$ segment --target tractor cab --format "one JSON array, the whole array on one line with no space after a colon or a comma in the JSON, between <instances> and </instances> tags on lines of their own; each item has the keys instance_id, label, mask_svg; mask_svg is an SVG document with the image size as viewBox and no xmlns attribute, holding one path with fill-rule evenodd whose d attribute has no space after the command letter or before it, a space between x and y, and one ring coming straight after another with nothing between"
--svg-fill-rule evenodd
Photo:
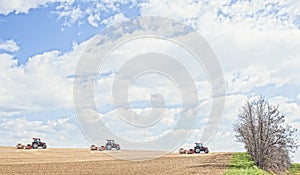
<instances>
[{"instance_id":1,"label":"tractor cab","mask_svg":"<svg viewBox=\"0 0 300 175\"><path fill-rule=\"evenodd\" d=\"M195 143L194 152L198 154L199 153L202 151L207 154L208 152L209 154L209 150L208 147L204 147L202 143L196 143L198 142Z\"/></svg>"},{"instance_id":2,"label":"tractor cab","mask_svg":"<svg viewBox=\"0 0 300 175\"><path fill-rule=\"evenodd\" d=\"M41 143L40 139L41 138L33 138L33 142L39 143L40 141Z\"/></svg>"},{"instance_id":3,"label":"tractor cab","mask_svg":"<svg viewBox=\"0 0 300 175\"><path fill-rule=\"evenodd\" d=\"M195 143L196 147L203 147L203 144L201 143Z\"/></svg>"},{"instance_id":4,"label":"tractor cab","mask_svg":"<svg viewBox=\"0 0 300 175\"><path fill-rule=\"evenodd\" d=\"M107 139L107 144L112 145L114 144L114 140Z\"/></svg>"}]
</instances>

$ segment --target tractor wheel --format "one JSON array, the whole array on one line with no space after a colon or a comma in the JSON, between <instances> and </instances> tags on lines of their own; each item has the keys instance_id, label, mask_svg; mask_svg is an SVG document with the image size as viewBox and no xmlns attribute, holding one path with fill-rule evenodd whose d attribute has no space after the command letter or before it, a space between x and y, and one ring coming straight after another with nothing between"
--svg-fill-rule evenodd
<instances>
[{"instance_id":1,"label":"tractor wheel","mask_svg":"<svg viewBox=\"0 0 300 175\"><path fill-rule=\"evenodd\" d=\"M199 149L201 148L195 148L194 152L197 154L199 154L201 150Z\"/></svg>"},{"instance_id":2,"label":"tractor wheel","mask_svg":"<svg viewBox=\"0 0 300 175\"><path fill-rule=\"evenodd\" d=\"M116 150L120 150L120 146L118 146L117 145Z\"/></svg>"},{"instance_id":3,"label":"tractor wheel","mask_svg":"<svg viewBox=\"0 0 300 175\"><path fill-rule=\"evenodd\" d=\"M208 152L209 154L209 150L207 149L203 151L207 154Z\"/></svg>"},{"instance_id":4,"label":"tractor wheel","mask_svg":"<svg viewBox=\"0 0 300 175\"><path fill-rule=\"evenodd\" d=\"M37 143L33 143L32 146L33 149L37 149L38 148L38 144Z\"/></svg>"},{"instance_id":5,"label":"tractor wheel","mask_svg":"<svg viewBox=\"0 0 300 175\"><path fill-rule=\"evenodd\" d=\"M112 148L112 146L110 145L106 145L106 150L111 150Z\"/></svg>"},{"instance_id":6,"label":"tractor wheel","mask_svg":"<svg viewBox=\"0 0 300 175\"><path fill-rule=\"evenodd\" d=\"M44 149L48 148L47 147L45 143L42 147Z\"/></svg>"}]
</instances>

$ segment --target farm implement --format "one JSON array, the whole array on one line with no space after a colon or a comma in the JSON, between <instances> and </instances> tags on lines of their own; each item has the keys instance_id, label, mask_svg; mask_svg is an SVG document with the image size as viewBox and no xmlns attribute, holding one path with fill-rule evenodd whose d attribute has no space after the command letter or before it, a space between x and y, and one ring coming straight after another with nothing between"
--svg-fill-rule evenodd
<instances>
[{"instance_id":1,"label":"farm implement","mask_svg":"<svg viewBox=\"0 0 300 175\"><path fill-rule=\"evenodd\" d=\"M40 148L45 149L47 148L47 146L45 142L42 142L40 138L33 138L33 142L31 144L27 144L26 146L20 143L19 142L16 146L17 149L36 149Z\"/></svg>"}]
</instances>

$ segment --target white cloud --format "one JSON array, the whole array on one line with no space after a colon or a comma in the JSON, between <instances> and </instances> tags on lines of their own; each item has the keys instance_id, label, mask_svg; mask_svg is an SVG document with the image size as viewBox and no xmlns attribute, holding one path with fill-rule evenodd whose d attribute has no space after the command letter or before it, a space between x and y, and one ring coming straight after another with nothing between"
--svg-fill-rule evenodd
<instances>
[{"instance_id":1,"label":"white cloud","mask_svg":"<svg viewBox=\"0 0 300 175\"><path fill-rule=\"evenodd\" d=\"M5 71L4 70L9 69L9 68L17 65L17 60L13 60L13 56L9 54L5 53L1 54L0 53L1 62L0 66L0 70L2 70L4 71L2 72L7 72Z\"/></svg>"},{"instance_id":2,"label":"white cloud","mask_svg":"<svg viewBox=\"0 0 300 175\"><path fill-rule=\"evenodd\" d=\"M205 35L208 41L218 57L222 66L227 84L227 93L249 92L255 88L267 85L272 84L278 87L289 84L295 84L297 85L300 79L298 65L300 64L298 58L300 54L295 48L299 47L300 32L298 30L262 31L247 28L241 29L244 32L235 31L234 26L224 24L222 32L213 33L213 31Z\"/></svg>"},{"instance_id":3,"label":"white cloud","mask_svg":"<svg viewBox=\"0 0 300 175\"><path fill-rule=\"evenodd\" d=\"M59 20L63 20L65 26L70 26L76 23L80 25L85 23L89 23L92 27L97 27L101 24L107 25L120 22L127 19L122 12L122 7L127 6L131 8L137 6L137 1L132 1L114 0L112 1L82 1L78 4L74 3L62 3L58 5L53 13L57 15Z\"/></svg>"},{"instance_id":4,"label":"white cloud","mask_svg":"<svg viewBox=\"0 0 300 175\"><path fill-rule=\"evenodd\" d=\"M83 17L84 13L80 8L81 7L76 7L69 9L70 8L65 9L58 13L56 14L58 14L58 18L59 20L64 19L65 19L64 24L66 26L70 26L74 24L76 22ZM94 20L93 22L95 22Z\"/></svg>"},{"instance_id":5,"label":"white cloud","mask_svg":"<svg viewBox=\"0 0 300 175\"><path fill-rule=\"evenodd\" d=\"M196 28L201 30L208 31L212 28L219 30L218 23L224 23L233 25L237 24L251 28L264 29L276 29L281 28L283 29L292 28L298 27L293 23L296 18L299 11L296 1L275 1L270 0L264 1L242 1L238 0L233 3L233 1L226 0L220 1L216 0L210 1L181 1L181 2L166 0L162 1L156 0L150 0L140 5L141 9L140 8L141 15L155 15L173 18L183 21Z\"/></svg>"},{"instance_id":6,"label":"white cloud","mask_svg":"<svg viewBox=\"0 0 300 175\"><path fill-rule=\"evenodd\" d=\"M299 115L300 109L300 104L294 101L295 100L284 96L276 96L269 99L270 103L271 103L275 105L279 105L279 111L283 113L286 117L287 122L291 124L293 124L300 123ZM300 132L299 130L298 132ZM300 138L300 135L299 136Z\"/></svg>"},{"instance_id":7,"label":"white cloud","mask_svg":"<svg viewBox=\"0 0 300 175\"><path fill-rule=\"evenodd\" d=\"M28 113L36 111L40 111L48 109L67 108L72 108L73 104L72 92L73 86L73 79L67 77L74 74L77 62L81 53L85 46L85 42L77 46L74 46L73 51L63 54L58 51L53 51L47 52L31 57L25 65L19 66L18 67L17 62L10 54L0 54L0 72L2 72L0 76L0 105L1 110L0 114L5 115L12 115L24 113Z\"/></svg>"},{"instance_id":8,"label":"white cloud","mask_svg":"<svg viewBox=\"0 0 300 175\"><path fill-rule=\"evenodd\" d=\"M257 66L252 66L254 67L249 67L245 69L239 70L235 72L225 73L226 80L227 93L235 93L248 92L252 90L253 88L266 85L266 84L270 83L271 74L270 70L262 68L260 68Z\"/></svg>"},{"instance_id":9,"label":"white cloud","mask_svg":"<svg viewBox=\"0 0 300 175\"><path fill-rule=\"evenodd\" d=\"M183 1L179 3L174 1L164 1L150 0L140 5L141 9L141 15L153 15L164 16L177 19L186 23L197 29L206 39L218 57L222 66L227 84L227 93L250 93L254 88L272 84L278 87L289 84L298 84L300 77L299 70L296 68L299 67L299 59L300 54L296 48L300 48L300 33L294 22L296 15L300 8L295 5L297 1L263 1L259 2L253 1L238 1L232 5L229 1L189 2Z\"/></svg>"},{"instance_id":10,"label":"white cloud","mask_svg":"<svg viewBox=\"0 0 300 175\"><path fill-rule=\"evenodd\" d=\"M154 140L162 136L164 132L172 129L176 125L178 121L177 121L181 111L180 109L162 109L165 111L161 114L161 109L155 108L151 108L147 107L145 108L135 108L125 109L123 108L119 109L115 109L108 113L103 116L103 120L107 128L116 135L123 139L131 141L151 141L148 139L152 138ZM151 123L157 121L154 126L140 127L136 127L133 125L128 124L133 123L137 125L142 124L145 120L149 125L148 119ZM133 111L140 118L132 118ZM153 112L149 115L150 111ZM126 123L126 121L130 123Z\"/></svg>"},{"instance_id":11,"label":"white cloud","mask_svg":"<svg viewBox=\"0 0 300 175\"><path fill-rule=\"evenodd\" d=\"M47 4L57 2L72 2L75 0L28 0L24 1L16 0L11 0L9 1L0 1L0 14L8 15L9 13L13 13L17 14L22 13L28 13L29 10L32 9L47 5Z\"/></svg>"},{"instance_id":12,"label":"white cloud","mask_svg":"<svg viewBox=\"0 0 300 175\"><path fill-rule=\"evenodd\" d=\"M98 23L100 20L100 18L98 14L94 15L90 15L87 19L90 24L94 27L98 27Z\"/></svg>"},{"instance_id":13,"label":"white cloud","mask_svg":"<svg viewBox=\"0 0 300 175\"><path fill-rule=\"evenodd\" d=\"M169 17L173 18L180 19L180 20L185 19L197 17L199 16L204 5L205 4L200 1L196 2L187 3L187 1L178 1L162 0L164 1L158 0L151 0L141 4L141 11L140 9L141 14L146 16L149 15L153 15Z\"/></svg>"},{"instance_id":14,"label":"white cloud","mask_svg":"<svg viewBox=\"0 0 300 175\"><path fill-rule=\"evenodd\" d=\"M107 19L104 19L101 23L109 26L110 25L111 25L123 22L129 19L125 17L123 13L118 13L114 15Z\"/></svg>"},{"instance_id":15,"label":"white cloud","mask_svg":"<svg viewBox=\"0 0 300 175\"><path fill-rule=\"evenodd\" d=\"M18 143L26 144L31 142L33 137L39 137L47 143L48 147L88 147L89 143L85 140L82 134L81 130L76 122L77 122L74 117L59 118L59 119L43 121L37 120L30 120L25 117L15 118L4 118L0 118L1 123L0 124L1 128L0 132L1 138L0 145L8 145L12 146Z\"/></svg>"},{"instance_id":16,"label":"white cloud","mask_svg":"<svg viewBox=\"0 0 300 175\"><path fill-rule=\"evenodd\" d=\"M16 42L15 41L11 39L12 40L7 40L3 42L0 42L0 51L2 50L8 52L16 52L20 49Z\"/></svg>"}]
</instances>

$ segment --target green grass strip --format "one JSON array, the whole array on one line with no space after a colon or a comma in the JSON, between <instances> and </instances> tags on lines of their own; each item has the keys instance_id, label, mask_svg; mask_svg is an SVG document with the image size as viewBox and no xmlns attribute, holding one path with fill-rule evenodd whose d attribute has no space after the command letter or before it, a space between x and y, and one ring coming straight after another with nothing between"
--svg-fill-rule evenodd
<instances>
[{"instance_id":1,"label":"green grass strip","mask_svg":"<svg viewBox=\"0 0 300 175\"><path fill-rule=\"evenodd\" d=\"M292 164L289 170L289 173L293 175L300 175L300 164L299 163L296 163Z\"/></svg>"},{"instance_id":2,"label":"green grass strip","mask_svg":"<svg viewBox=\"0 0 300 175\"><path fill-rule=\"evenodd\" d=\"M229 166L224 174L225 175L269 175L271 174L257 167L253 161L248 153L234 153L233 155Z\"/></svg>"}]
</instances>

